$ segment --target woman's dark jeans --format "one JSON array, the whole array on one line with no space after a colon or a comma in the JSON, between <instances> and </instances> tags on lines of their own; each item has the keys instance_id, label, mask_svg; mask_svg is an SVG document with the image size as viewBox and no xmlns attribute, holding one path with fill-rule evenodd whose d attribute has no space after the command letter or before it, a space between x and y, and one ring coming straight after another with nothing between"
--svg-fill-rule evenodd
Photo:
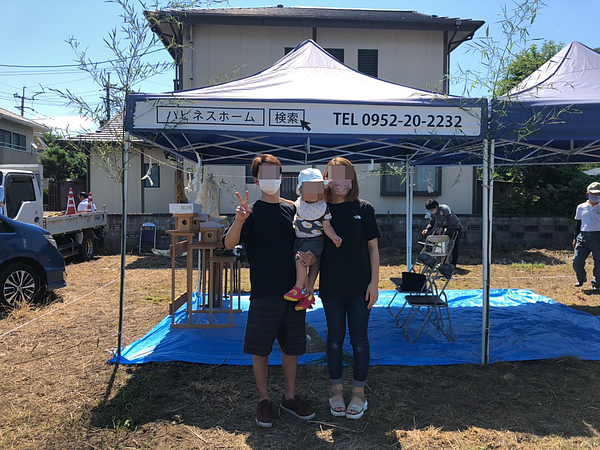
<instances>
[{"instance_id":1,"label":"woman's dark jeans","mask_svg":"<svg viewBox=\"0 0 600 450\"><path fill-rule=\"evenodd\" d=\"M348 317L348 326L351 344L353 348L354 382L354 387L365 387L370 361L370 348L368 338L368 325L370 310L366 308L368 304L364 296L322 299L327 321L327 358L329 374L332 384L342 384L343 354L343 344L346 332L346 317Z\"/></svg>"}]
</instances>

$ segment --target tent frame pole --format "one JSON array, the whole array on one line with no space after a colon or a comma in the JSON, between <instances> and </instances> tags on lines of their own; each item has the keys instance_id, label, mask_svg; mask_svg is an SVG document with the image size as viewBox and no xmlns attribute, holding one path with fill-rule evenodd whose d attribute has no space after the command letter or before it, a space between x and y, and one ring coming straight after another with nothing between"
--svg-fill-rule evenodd
<instances>
[{"instance_id":1,"label":"tent frame pole","mask_svg":"<svg viewBox=\"0 0 600 450\"><path fill-rule=\"evenodd\" d=\"M124 142L122 156L122 212L121 235L121 256L120 279L119 314L118 334L117 353L117 361L120 361L123 338L123 323L124 301L125 278L126 258L127 219L128 204L128 189L129 167L130 137L129 131L124 133Z\"/></svg>"},{"instance_id":2,"label":"tent frame pole","mask_svg":"<svg viewBox=\"0 0 600 450\"><path fill-rule=\"evenodd\" d=\"M413 172L409 157L407 157L405 166L406 170L406 266L408 271L412 265L412 246L413 241L412 236L413 214Z\"/></svg>"},{"instance_id":3,"label":"tent frame pole","mask_svg":"<svg viewBox=\"0 0 600 450\"><path fill-rule=\"evenodd\" d=\"M489 140L484 140L483 159L483 200L482 258L482 299L483 303L482 314L482 364L489 364L490 308L491 257L492 232L493 192L494 150L495 143L493 139Z\"/></svg>"}]
</instances>

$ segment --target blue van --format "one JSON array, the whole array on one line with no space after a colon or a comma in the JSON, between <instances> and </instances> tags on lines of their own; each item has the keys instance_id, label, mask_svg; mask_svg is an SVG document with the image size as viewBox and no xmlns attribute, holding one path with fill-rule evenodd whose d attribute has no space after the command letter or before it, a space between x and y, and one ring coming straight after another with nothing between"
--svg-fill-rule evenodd
<instances>
[{"instance_id":1,"label":"blue van","mask_svg":"<svg viewBox=\"0 0 600 450\"><path fill-rule=\"evenodd\" d=\"M64 258L57 248L57 244L51 234L42 228L34 225L18 222L0 214L0 306L15 306L22 302L29 302L39 299L46 292L66 286L66 274Z\"/></svg>"}]
</instances>

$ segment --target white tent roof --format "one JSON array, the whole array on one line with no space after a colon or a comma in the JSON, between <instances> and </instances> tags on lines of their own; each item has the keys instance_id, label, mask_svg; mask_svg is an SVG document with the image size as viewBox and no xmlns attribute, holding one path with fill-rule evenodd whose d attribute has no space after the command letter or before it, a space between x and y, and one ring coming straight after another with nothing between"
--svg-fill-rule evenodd
<instances>
[{"instance_id":1,"label":"white tent roof","mask_svg":"<svg viewBox=\"0 0 600 450\"><path fill-rule=\"evenodd\" d=\"M407 87L371 77L351 69L338 61L311 40L307 40L269 68L250 77L204 88L158 94L131 94L128 99L125 128L132 134L192 160L201 155L205 164L246 164L256 152L270 151L286 162L307 164L325 161L334 156L344 156L356 163L373 159L398 161L418 152L433 154L460 146L467 140L475 141L485 134L485 117L487 104L479 99L465 99Z\"/></svg>"},{"instance_id":2,"label":"white tent roof","mask_svg":"<svg viewBox=\"0 0 600 450\"><path fill-rule=\"evenodd\" d=\"M496 153L507 161L518 164L561 163L578 163L597 162L600 157L600 129L598 125L600 118L600 54L578 42L572 42L507 94L492 103L492 132L496 140Z\"/></svg>"},{"instance_id":3,"label":"white tent roof","mask_svg":"<svg viewBox=\"0 0 600 450\"><path fill-rule=\"evenodd\" d=\"M572 42L534 72L508 93L504 98L510 97L511 100L535 102L539 101L548 104L552 102L562 103L566 101L572 103L596 103L600 101L600 54L578 42Z\"/></svg>"}]
</instances>

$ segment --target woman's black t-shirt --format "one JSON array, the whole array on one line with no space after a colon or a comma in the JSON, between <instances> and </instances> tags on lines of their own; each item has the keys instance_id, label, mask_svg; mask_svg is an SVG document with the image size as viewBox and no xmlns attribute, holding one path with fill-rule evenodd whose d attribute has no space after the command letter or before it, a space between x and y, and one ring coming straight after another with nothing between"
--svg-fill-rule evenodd
<instances>
[{"instance_id":1,"label":"woman's black t-shirt","mask_svg":"<svg viewBox=\"0 0 600 450\"><path fill-rule=\"evenodd\" d=\"M359 199L352 202L346 202L338 204L328 203L332 215L331 224L337 235L342 238L342 245L337 249L331 239L326 238L320 268L319 296L324 299L330 297L334 298L339 297L360 296L364 295L371 279L371 268L367 242L380 236L380 232L376 221L374 208L369 202Z\"/></svg>"},{"instance_id":2,"label":"woman's black t-shirt","mask_svg":"<svg viewBox=\"0 0 600 450\"><path fill-rule=\"evenodd\" d=\"M247 254L250 266L251 299L272 296L282 296L295 285L295 268L293 250L295 235L292 223L296 210L294 206L283 202L279 203L268 203L258 199L251 207L252 212L245 222L241 230L240 243L243 243Z\"/></svg>"}]
</instances>

